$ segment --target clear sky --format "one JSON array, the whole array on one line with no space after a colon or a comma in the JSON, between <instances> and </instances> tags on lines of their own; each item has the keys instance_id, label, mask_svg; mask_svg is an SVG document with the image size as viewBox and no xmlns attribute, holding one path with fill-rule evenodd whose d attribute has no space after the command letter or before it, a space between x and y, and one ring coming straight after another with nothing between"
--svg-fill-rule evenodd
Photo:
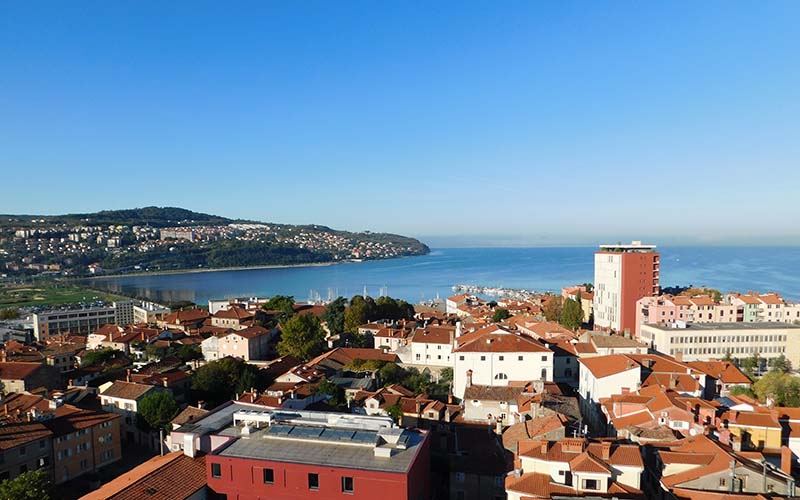
<instances>
[{"instance_id":1,"label":"clear sky","mask_svg":"<svg viewBox=\"0 0 800 500\"><path fill-rule=\"evenodd\" d=\"M319 223L342 229L389 231L420 236L435 244L553 244L643 238L658 242L800 243L800 1L622 2L322 2L34 1L0 2L0 213L66 213L152 205L175 206L228 216L291 223Z\"/></svg>"}]
</instances>

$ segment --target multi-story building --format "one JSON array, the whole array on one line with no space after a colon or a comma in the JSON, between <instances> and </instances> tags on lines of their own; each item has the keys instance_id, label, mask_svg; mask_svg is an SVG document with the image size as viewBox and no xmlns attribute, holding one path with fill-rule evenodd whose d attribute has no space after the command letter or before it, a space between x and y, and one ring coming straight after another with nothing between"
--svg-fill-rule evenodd
<instances>
[{"instance_id":1,"label":"multi-story building","mask_svg":"<svg viewBox=\"0 0 800 500\"><path fill-rule=\"evenodd\" d=\"M26 472L46 468L49 474L52 474L52 432L40 422L27 422L0 426L0 481L14 478Z\"/></svg>"},{"instance_id":2,"label":"multi-story building","mask_svg":"<svg viewBox=\"0 0 800 500\"><path fill-rule=\"evenodd\" d=\"M51 389L59 387L61 383L58 369L45 363L29 362L0 362L0 382L3 386L2 388L5 393L18 392L23 392L42 387Z\"/></svg>"},{"instance_id":3,"label":"multi-story building","mask_svg":"<svg viewBox=\"0 0 800 500\"><path fill-rule=\"evenodd\" d=\"M37 341L44 341L54 335L65 333L70 333L76 335L87 336L106 324L116 322L116 308L112 305L106 306L97 306L78 308L69 308L44 311L33 314L34 335Z\"/></svg>"},{"instance_id":4,"label":"multi-story building","mask_svg":"<svg viewBox=\"0 0 800 500\"><path fill-rule=\"evenodd\" d=\"M681 356L683 360L689 361L713 359L720 359L729 354L733 358L745 358L757 354L765 362L783 355L795 366L800 366L800 325L781 323L740 323L680 324L678 328L666 326L648 324L641 327L641 340L659 352L673 356Z\"/></svg>"},{"instance_id":5,"label":"multi-story building","mask_svg":"<svg viewBox=\"0 0 800 500\"><path fill-rule=\"evenodd\" d=\"M325 412L266 410L262 407L237 402L225 405L172 432L171 442L181 443L185 454L194 457L201 451L205 452L208 487L216 493L241 500L256 500L260 498L278 498L287 500L312 498L327 499L350 499L423 500L430 497L430 454L428 433L422 430L397 428L390 418Z\"/></svg>"},{"instance_id":6,"label":"multi-story building","mask_svg":"<svg viewBox=\"0 0 800 500\"><path fill-rule=\"evenodd\" d=\"M134 323L134 309L135 303L131 300L126 301L118 301L111 304L115 311L115 316L114 323L121 326L129 325Z\"/></svg>"},{"instance_id":7,"label":"multi-story building","mask_svg":"<svg viewBox=\"0 0 800 500\"><path fill-rule=\"evenodd\" d=\"M168 307L152 302L143 302L133 305L133 324L155 324L157 321L162 319L171 312Z\"/></svg>"},{"instance_id":8,"label":"multi-story building","mask_svg":"<svg viewBox=\"0 0 800 500\"><path fill-rule=\"evenodd\" d=\"M218 358L223 358L227 356L242 359L246 361L254 360L265 359L269 349L270 334L270 330L259 326L252 326L241 330L232 332L217 339L217 354Z\"/></svg>"},{"instance_id":9,"label":"multi-story building","mask_svg":"<svg viewBox=\"0 0 800 500\"><path fill-rule=\"evenodd\" d=\"M139 402L149 393L160 389L152 385L117 380L119 381L109 382L99 386L100 398L103 409L108 412L118 414L122 417L121 432L122 437L128 443L151 444L142 440L148 436L143 436L136 425L136 416Z\"/></svg>"},{"instance_id":10,"label":"multi-story building","mask_svg":"<svg viewBox=\"0 0 800 500\"><path fill-rule=\"evenodd\" d=\"M642 497L642 492L644 465L639 446L614 442L590 442L581 438L565 438L555 442L545 440L521 442L515 458L520 467L514 475L506 477L506 489L509 500L588 497L595 498L610 496L622 499Z\"/></svg>"},{"instance_id":11,"label":"multi-story building","mask_svg":"<svg viewBox=\"0 0 800 500\"><path fill-rule=\"evenodd\" d=\"M554 374L554 352L543 343L531 337L513 332L496 325L491 325L472 332L466 333L456 338L453 351L454 363L454 395L462 399L466 386L474 384L489 386L505 386L512 382L528 382L536 380L552 381Z\"/></svg>"},{"instance_id":12,"label":"multi-story building","mask_svg":"<svg viewBox=\"0 0 800 500\"><path fill-rule=\"evenodd\" d=\"M595 255L594 294L593 310L595 326L604 329L634 332L636 324L636 302L643 297L659 295L659 277L660 261L654 245L644 245L639 241L634 241L629 245L601 245L600 249Z\"/></svg>"},{"instance_id":13,"label":"multi-story building","mask_svg":"<svg viewBox=\"0 0 800 500\"><path fill-rule=\"evenodd\" d=\"M441 367L453 367L452 354L453 342L455 338L457 327L448 325L430 325L424 328L419 328L415 330L411 337L409 342L411 353L410 363L421 365Z\"/></svg>"},{"instance_id":14,"label":"multi-story building","mask_svg":"<svg viewBox=\"0 0 800 500\"><path fill-rule=\"evenodd\" d=\"M45 426L53 432L53 449L55 483L59 484L83 475L95 472L101 468L122 459L121 444L120 415L112 413L89 411L66 405L59 408L56 414L57 418L45 421Z\"/></svg>"}]
</instances>

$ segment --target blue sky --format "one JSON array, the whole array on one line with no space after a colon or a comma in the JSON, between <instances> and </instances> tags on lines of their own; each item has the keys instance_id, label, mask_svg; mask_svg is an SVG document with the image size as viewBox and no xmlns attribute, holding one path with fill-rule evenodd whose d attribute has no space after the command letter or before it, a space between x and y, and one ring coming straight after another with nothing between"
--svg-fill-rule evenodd
<instances>
[{"instance_id":1,"label":"blue sky","mask_svg":"<svg viewBox=\"0 0 800 500\"><path fill-rule=\"evenodd\" d=\"M800 243L800 161L800 37L797 33L799 2L435 2L156 2L18 2L0 3L0 168L3 174L0 213L64 213L150 205L177 206L229 216L292 223L320 223L343 229L392 231L424 237L434 244L558 244L641 238L664 242Z\"/></svg>"}]
</instances>

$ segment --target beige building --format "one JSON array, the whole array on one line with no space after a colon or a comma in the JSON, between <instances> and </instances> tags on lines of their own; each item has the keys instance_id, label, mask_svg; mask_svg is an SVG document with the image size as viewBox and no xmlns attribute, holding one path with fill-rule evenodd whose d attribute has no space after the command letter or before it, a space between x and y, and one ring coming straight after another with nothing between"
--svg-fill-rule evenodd
<instances>
[{"instance_id":1,"label":"beige building","mask_svg":"<svg viewBox=\"0 0 800 500\"><path fill-rule=\"evenodd\" d=\"M2 459L0 463L0 480L13 479L23 473L43 468L52 471L52 453L51 440L52 432L39 422L30 422L0 426L0 455Z\"/></svg>"},{"instance_id":2,"label":"beige building","mask_svg":"<svg viewBox=\"0 0 800 500\"><path fill-rule=\"evenodd\" d=\"M641 340L660 352L672 356L682 356L683 360L689 361L715 359L721 359L729 353L732 358L745 358L757 354L766 361L783 355L795 366L800 366L800 326L786 323L742 323L715 323L682 325L682 328L648 324L641 327Z\"/></svg>"},{"instance_id":3,"label":"beige building","mask_svg":"<svg viewBox=\"0 0 800 500\"><path fill-rule=\"evenodd\" d=\"M56 412L63 414L54 419L44 423L53 433L54 483L59 484L85 474L94 472L103 467L117 461L122 457L121 442L120 415L112 413L89 411L70 406L63 406Z\"/></svg>"},{"instance_id":4,"label":"beige building","mask_svg":"<svg viewBox=\"0 0 800 500\"><path fill-rule=\"evenodd\" d=\"M254 326L228 334L218 338L217 345L218 358L223 358L228 356L242 359L246 361L264 359L267 355L269 346L270 330L259 326Z\"/></svg>"}]
</instances>

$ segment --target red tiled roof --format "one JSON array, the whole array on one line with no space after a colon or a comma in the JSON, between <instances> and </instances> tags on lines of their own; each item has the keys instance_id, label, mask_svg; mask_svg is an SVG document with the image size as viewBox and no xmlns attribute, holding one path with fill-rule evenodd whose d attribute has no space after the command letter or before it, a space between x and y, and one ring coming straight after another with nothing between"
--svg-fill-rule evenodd
<instances>
[{"instance_id":1,"label":"red tiled roof","mask_svg":"<svg viewBox=\"0 0 800 500\"><path fill-rule=\"evenodd\" d=\"M233 306L225 310L221 310L215 313L213 317L224 319L235 319L240 321L252 318L254 316L251 312L237 306Z\"/></svg>"},{"instance_id":2,"label":"red tiled roof","mask_svg":"<svg viewBox=\"0 0 800 500\"><path fill-rule=\"evenodd\" d=\"M635 369L639 369L639 365L625 355L610 355L587 358L579 358L579 362L589 370L593 374L595 378L604 378L616 374Z\"/></svg>"},{"instance_id":3,"label":"red tiled roof","mask_svg":"<svg viewBox=\"0 0 800 500\"><path fill-rule=\"evenodd\" d=\"M0 379L5 380L23 380L44 366L42 363L18 362L0 362Z\"/></svg>"},{"instance_id":4,"label":"red tiled roof","mask_svg":"<svg viewBox=\"0 0 800 500\"><path fill-rule=\"evenodd\" d=\"M539 341L527 336L510 332L495 325L491 325L476 331L463 335L457 339L457 347L453 352L541 352L545 353L552 352L539 342Z\"/></svg>"},{"instance_id":5,"label":"red tiled roof","mask_svg":"<svg viewBox=\"0 0 800 500\"><path fill-rule=\"evenodd\" d=\"M51 436L52 432L41 423L22 423L0 426L0 451L4 451L21 445Z\"/></svg>"},{"instance_id":6,"label":"red tiled roof","mask_svg":"<svg viewBox=\"0 0 800 500\"><path fill-rule=\"evenodd\" d=\"M185 500L207 485L205 462L205 456L192 458L181 452L175 452L162 456L158 456L151 459L128 472L123 474L96 490L82 497L81 500L139 500L143 499L164 500Z\"/></svg>"},{"instance_id":7,"label":"red tiled roof","mask_svg":"<svg viewBox=\"0 0 800 500\"><path fill-rule=\"evenodd\" d=\"M113 382L111 386L107 387L105 391L101 392L102 396L131 400L137 400L148 392L154 389L154 386L117 380Z\"/></svg>"}]
</instances>

